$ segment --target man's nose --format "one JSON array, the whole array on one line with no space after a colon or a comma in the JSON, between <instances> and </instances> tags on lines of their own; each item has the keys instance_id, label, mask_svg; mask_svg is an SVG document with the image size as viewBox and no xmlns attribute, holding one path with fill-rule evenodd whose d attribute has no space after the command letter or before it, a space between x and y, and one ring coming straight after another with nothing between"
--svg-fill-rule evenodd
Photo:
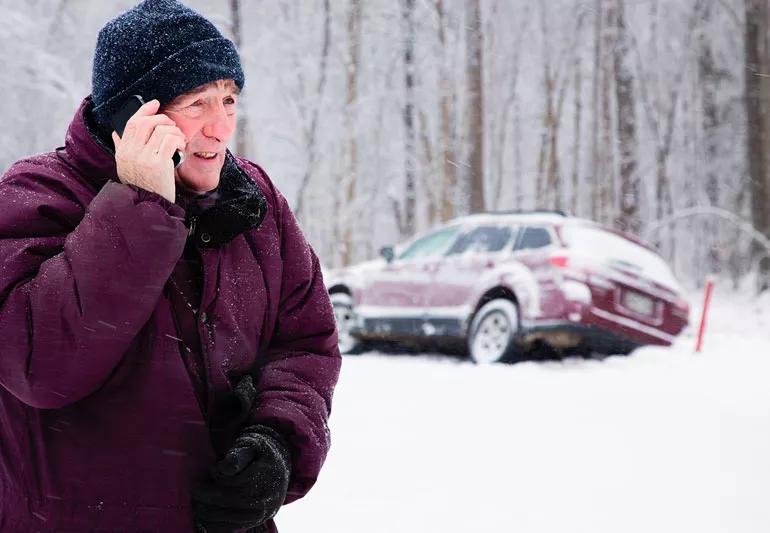
<instances>
[{"instance_id":1,"label":"man's nose","mask_svg":"<svg viewBox=\"0 0 770 533\"><path fill-rule=\"evenodd\" d=\"M202 129L202 133L207 137L212 137L222 141L228 140L231 133L232 127L230 123L229 117L223 104L210 108L207 118Z\"/></svg>"}]
</instances>

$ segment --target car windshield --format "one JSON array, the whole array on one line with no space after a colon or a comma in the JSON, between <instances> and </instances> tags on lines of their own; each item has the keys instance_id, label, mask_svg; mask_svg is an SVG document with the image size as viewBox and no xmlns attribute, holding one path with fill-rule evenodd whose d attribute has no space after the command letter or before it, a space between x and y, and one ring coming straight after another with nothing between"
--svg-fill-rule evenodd
<instances>
[{"instance_id":1,"label":"car windshield","mask_svg":"<svg viewBox=\"0 0 770 533\"><path fill-rule=\"evenodd\" d=\"M451 226L439 230L429 234L413 242L405 251L400 254L399 259L414 259L442 255L453 242L460 229L460 226Z\"/></svg>"},{"instance_id":2,"label":"car windshield","mask_svg":"<svg viewBox=\"0 0 770 533\"><path fill-rule=\"evenodd\" d=\"M564 237L574 254L584 255L594 260L598 260L612 267L633 271L662 285L675 290L681 290L679 285L670 268L658 254L625 238L600 228L585 226L566 226L563 232Z\"/></svg>"},{"instance_id":3,"label":"car windshield","mask_svg":"<svg viewBox=\"0 0 770 533\"><path fill-rule=\"evenodd\" d=\"M483 253L496 252L502 250L510 240L512 231L511 228L502 226L484 226L477 227L461 235L447 251L446 255L453 255L469 253Z\"/></svg>"}]
</instances>

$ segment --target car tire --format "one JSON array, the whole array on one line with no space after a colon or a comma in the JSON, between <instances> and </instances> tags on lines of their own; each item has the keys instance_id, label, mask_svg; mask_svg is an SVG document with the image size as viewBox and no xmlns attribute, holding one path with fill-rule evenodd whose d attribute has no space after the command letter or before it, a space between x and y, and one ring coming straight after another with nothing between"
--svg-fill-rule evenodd
<instances>
[{"instance_id":1,"label":"car tire","mask_svg":"<svg viewBox=\"0 0 770 533\"><path fill-rule=\"evenodd\" d=\"M516 343L516 337L520 329L519 312L516 303L508 299L498 298L485 303L475 314L470 325L467 344L470 359L477 364L488 364L504 362L513 362L521 359L521 350Z\"/></svg>"},{"instance_id":2,"label":"car tire","mask_svg":"<svg viewBox=\"0 0 770 533\"><path fill-rule=\"evenodd\" d=\"M352 355L359 354L363 349L363 342L352 336L350 332L351 328L355 322L355 315L353 301L352 297L346 293L332 293L330 297L337 327L338 339L338 346L341 354Z\"/></svg>"}]
</instances>

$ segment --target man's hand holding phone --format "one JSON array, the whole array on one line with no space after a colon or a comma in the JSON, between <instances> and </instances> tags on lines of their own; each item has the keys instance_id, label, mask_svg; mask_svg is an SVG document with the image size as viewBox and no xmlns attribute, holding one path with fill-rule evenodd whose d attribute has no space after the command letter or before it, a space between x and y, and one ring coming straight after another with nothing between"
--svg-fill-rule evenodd
<instances>
[{"instance_id":1,"label":"man's hand holding phone","mask_svg":"<svg viewBox=\"0 0 770 533\"><path fill-rule=\"evenodd\" d=\"M146 190L157 193L173 203L175 199L175 181L173 155L178 150L183 151L186 145L186 137L170 117L158 113L160 105L157 100L151 100L140 107L128 120L121 136L113 131L112 136L115 147L115 154L118 176L122 183L138 186Z\"/></svg>"}]
</instances>

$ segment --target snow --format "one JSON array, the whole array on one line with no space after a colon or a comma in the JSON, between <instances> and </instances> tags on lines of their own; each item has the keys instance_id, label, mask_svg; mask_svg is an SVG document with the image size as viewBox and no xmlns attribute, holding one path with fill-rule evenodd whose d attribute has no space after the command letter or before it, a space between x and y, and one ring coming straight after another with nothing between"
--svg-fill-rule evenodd
<instances>
[{"instance_id":1,"label":"snow","mask_svg":"<svg viewBox=\"0 0 770 533\"><path fill-rule=\"evenodd\" d=\"M568 359L562 362L530 362L509 366L480 367L445 356L387 356L375 353L345 359L331 418L333 447L319 481L307 497L282 509L276 520L281 532L416 532L618 533L645 532L749 533L770 531L770 386L770 294L758 300L745 293L730 293L719 284L714 294L702 354L693 353L701 295L691 295L692 324L672 348L642 348L628 357L611 357L601 360Z\"/></svg>"}]
</instances>

